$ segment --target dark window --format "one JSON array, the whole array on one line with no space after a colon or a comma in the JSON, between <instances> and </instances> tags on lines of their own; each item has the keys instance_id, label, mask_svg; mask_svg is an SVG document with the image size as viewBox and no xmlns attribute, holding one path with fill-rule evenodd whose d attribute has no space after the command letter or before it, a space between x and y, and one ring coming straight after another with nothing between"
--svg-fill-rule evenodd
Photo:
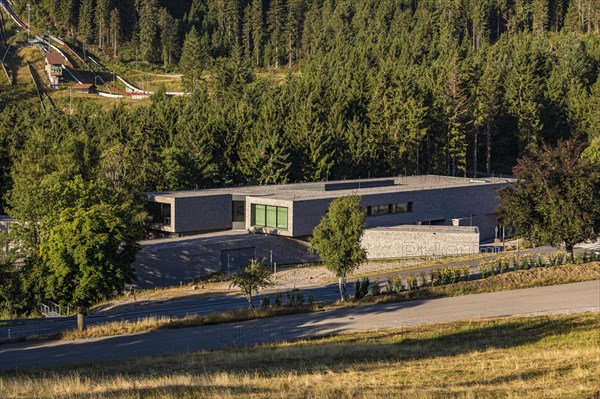
<instances>
[{"instance_id":1,"label":"dark window","mask_svg":"<svg viewBox=\"0 0 600 399\"><path fill-rule=\"evenodd\" d=\"M232 221L235 222L245 222L245 202L243 201L233 201L232 204Z\"/></svg>"},{"instance_id":2,"label":"dark window","mask_svg":"<svg viewBox=\"0 0 600 399\"><path fill-rule=\"evenodd\" d=\"M403 203L389 204L366 206L366 216L374 216L390 214L403 213L412 212L412 202L407 202Z\"/></svg>"},{"instance_id":3,"label":"dark window","mask_svg":"<svg viewBox=\"0 0 600 399\"><path fill-rule=\"evenodd\" d=\"M154 202L147 202L146 207L151 219L151 223L169 226L171 225L171 205L169 204Z\"/></svg>"}]
</instances>

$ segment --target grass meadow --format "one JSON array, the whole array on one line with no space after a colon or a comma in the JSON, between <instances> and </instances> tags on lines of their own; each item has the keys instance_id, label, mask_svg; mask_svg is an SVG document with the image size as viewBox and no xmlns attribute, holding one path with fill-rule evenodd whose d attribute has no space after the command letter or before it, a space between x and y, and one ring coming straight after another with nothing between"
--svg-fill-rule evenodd
<instances>
[{"instance_id":1,"label":"grass meadow","mask_svg":"<svg viewBox=\"0 0 600 399\"><path fill-rule=\"evenodd\" d=\"M113 398L117 399L152 398L170 399L181 398L380 398L592 398L600 392L600 313L492 319L348 334L297 342L250 347L240 349L157 357L40 371L0 373L0 398Z\"/></svg>"}]
</instances>

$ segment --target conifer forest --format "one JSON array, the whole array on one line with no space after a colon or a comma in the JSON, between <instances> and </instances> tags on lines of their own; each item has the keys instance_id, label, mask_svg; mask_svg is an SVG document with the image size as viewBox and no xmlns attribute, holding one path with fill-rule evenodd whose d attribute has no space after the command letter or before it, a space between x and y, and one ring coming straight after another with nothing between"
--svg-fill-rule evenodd
<instances>
[{"instance_id":1,"label":"conifer forest","mask_svg":"<svg viewBox=\"0 0 600 399\"><path fill-rule=\"evenodd\" d=\"M591 157L600 157L600 1L596 0L40 0L15 0L12 7L41 31L57 35L124 69L133 64L179 74L189 96L171 97L158 90L147 103L132 108L117 102L107 110L89 102L78 102L73 112L45 111L23 105L19 98L0 95L0 186L3 210L13 204L15 214L27 207L18 199L23 190L47 190L58 181L104 181L110 187L130 193L249 184L265 184L426 173L461 176L509 174L517 159L533 148L567 139L586 141Z\"/></svg>"}]
</instances>

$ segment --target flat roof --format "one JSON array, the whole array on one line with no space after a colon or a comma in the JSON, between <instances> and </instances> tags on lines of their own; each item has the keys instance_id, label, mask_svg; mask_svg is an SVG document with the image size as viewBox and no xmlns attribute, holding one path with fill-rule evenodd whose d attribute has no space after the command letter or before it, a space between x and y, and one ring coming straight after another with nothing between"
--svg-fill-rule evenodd
<instances>
[{"instance_id":1,"label":"flat roof","mask_svg":"<svg viewBox=\"0 0 600 399\"><path fill-rule=\"evenodd\" d=\"M258 186L246 186L186 191L154 192L146 193L146 198L150 200L162 198L187 198L231 194L229 195L249 196L254 197L263 196L275 199L298 201L311 199L334 198L355 193L362 195L417 191L423 190L503 184L513 181L513 179L496 177L490 178L478 179L432 175L420 175L416 176L408 176L330 181Z\"/></svg>"},{"instance_id":2,"label":"flat roof","mask_svg":"<svg viewBox=\"0 0 600 399\"><path fill-rule=\"evenodd\" d=\"M364 231L398 231L417 232L421 233L425 232L436 233L457 233L461 234L468 233L477 233L478 228L474 226L456 226L434 225L396 225L398 226L381 227L377 227L366 229Z\"/></svg>"}]
</instances>

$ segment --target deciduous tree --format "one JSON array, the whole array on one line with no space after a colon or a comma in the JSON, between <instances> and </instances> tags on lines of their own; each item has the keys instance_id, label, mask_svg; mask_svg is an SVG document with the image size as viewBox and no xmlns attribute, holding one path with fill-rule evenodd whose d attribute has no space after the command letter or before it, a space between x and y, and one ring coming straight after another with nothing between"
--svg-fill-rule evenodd
<instances>
[{"instance_id":1,"label":"deciduous tree","mask_svg":"<svg viewBox=\"0 0 600 399\"><path fill-rule=\"evenodd\" d=\"M231 286L236 286L241 289L249 304L252 309L256 309L252 300L253 293L257 292L262 288L272 285L272 282L270 278L270 270L257 259L252 259L250 264L241 272L235 274L232 278Z\"/></svg>"},{"instance_id":2,"label":"deciduous tree","mask_svg":"<svg viewBox=\"0 0 600 399\"><path fill-rule=\"evenodd\" d=\"M43 238L40 248L41 258L47 267L47 295L63 305L68 305L76 311L79 331L85 328L84 318L91 306L100 301L108 298L113 292L123 289L125 283L130 283L134 275L132 265L139 247L135 235L131 235L131 226L119 216L122 212L117 207L104 204L99 204L89 207L76 207L64 209L49 228L47 233Z\"/></svg>"},{"instance_id":3,"label":"deciduous tree","mask_svg":"<svg viewBox=\"0 0 600 399\"><path fill-rule=\"evenodd\" d=\"M499 210L503 223L516 229L517 234L528 238L541 245L565 245L567 250L572 253L576 244L597 238L600 234L600 163L582 156L586 144L573 141L560 142L554 149L544 144L541 149L532 150L531 155L521 158L513 171L516 181L509 187L500 191L501 206Z\"/></svg>"},{"instance_id":4,"label":"deciduous tree","mask_svg":"<svg viewBox=\"0 0 600 399\"><path fill-rule=\"evenodd\" d=\"M362 248L361 244L365 223L365 213L360 204L360 198L357 194L336 199L331 202L328 211L314 231L310 242L325 264L328 270L334 273L339 280L339 288L342 302L347 300L346 285L346 277L363 263L366 259L366 251Z\"/></svg>"}]
</instances>

